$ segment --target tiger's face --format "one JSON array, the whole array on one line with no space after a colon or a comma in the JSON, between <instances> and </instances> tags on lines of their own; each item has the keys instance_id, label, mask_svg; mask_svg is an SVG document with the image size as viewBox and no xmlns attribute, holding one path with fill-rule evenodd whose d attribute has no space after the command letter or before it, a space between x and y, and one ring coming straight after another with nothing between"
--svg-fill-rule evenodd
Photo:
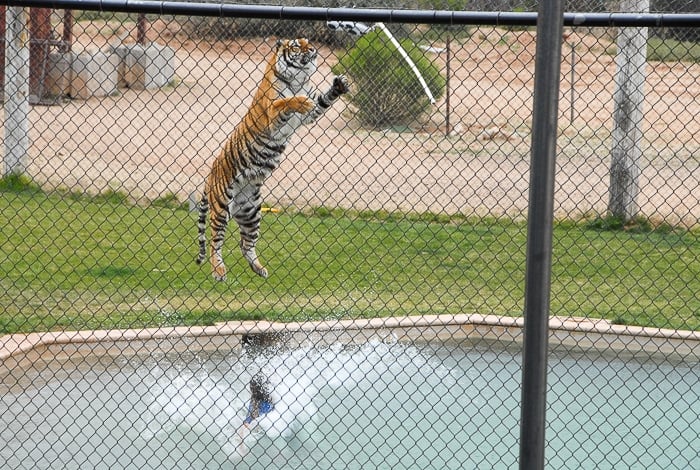
<instances>
[{"instance_id":1,"label":"tiger's face","mask_svg":"<svg viewBox=\"0 0 700 470\"><path fill-rule=\"evenodd\" d=\"M318 53L308 39L301 38L290 40L282 40L278 41L277 57L277 72L283 76L290 77L300 75L308 77L315 71L317 66L316 61Z\"/></svg>"}]
</instances>

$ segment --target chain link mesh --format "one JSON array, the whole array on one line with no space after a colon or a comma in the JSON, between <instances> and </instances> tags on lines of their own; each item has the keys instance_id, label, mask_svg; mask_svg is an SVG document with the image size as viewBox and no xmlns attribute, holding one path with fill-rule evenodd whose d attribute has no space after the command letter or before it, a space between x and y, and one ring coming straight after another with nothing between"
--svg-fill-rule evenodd
<instances>
[{"instance_id":1,"label":"chain link mesh","mask_svg":"<svg viewBox=\"0 0 700 470\"><path fill-rule=\"evenodd\" d=\"M216 18L37 9L26 9L27 64L5 40L4 176L0 181L0 355L0 462L8 469L339 468L514 468L518 463L522 321L536 33L534 27L459 26L388 24L388 32L359 23ZM626 28L632 39L641 34L646 51L621 51L623 28L571 28L565 31L561 72L553 247L546 456L548 468L700 468L700 336L699 151L698 47L694 28ZM197 203L213 160L251 102L277 37L309 36L320 52L313 85L325 91L336 74L347 74L352 90L312 125L298 130L263 190L264 206L259 255L271 272L267 280L254 275L240 255L232 226L223 249L230 273L226 283L214 282L207 264L197 267ZM636 193L621 215L611 209L613 159L620 148L630 163L622 173ZM642 66L622 80L620 56L643 54ZM250 398L255 376L261 376L270 411ZM426 81L424 88L388 35L397 40ZM571 10L605 11L605 2L574 3ZM6 8L6 38L17 8ZM529 5L505 4L499 8L530 10ZM15 97L24 90L31 106ZM684 11L676 5L653 8Z\"/></svg>"}]
</instances>

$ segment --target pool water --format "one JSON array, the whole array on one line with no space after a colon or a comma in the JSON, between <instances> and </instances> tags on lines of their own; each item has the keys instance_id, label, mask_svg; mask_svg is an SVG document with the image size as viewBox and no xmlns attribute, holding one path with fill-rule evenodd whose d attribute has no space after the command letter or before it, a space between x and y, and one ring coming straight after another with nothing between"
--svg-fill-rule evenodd
<instances>
[{"instance_id":1,"label":"pool water","mask_svg":"<svg viewBox=\"0 0 700 470\"><path fill-rule=\"evenodd\" d=\"M39 371L30 387L9 387L0 397L0 459L3 469L400 469L517 469L520 407L520 352L491 344L454 346L409 345L379 340L356 346L304 347L251 357L234 351L213 354L155 355L142 359L135 357L94 363L89 369L68 365ZM609 358L599 354L552 354L549 362L546 467L556 469L606 468L677 469L700 468L700 380L698 363ZM242 429L249 398L248 381L260 369L269 377L275 396L275 410Z\"/></svg>"}]
</instances>

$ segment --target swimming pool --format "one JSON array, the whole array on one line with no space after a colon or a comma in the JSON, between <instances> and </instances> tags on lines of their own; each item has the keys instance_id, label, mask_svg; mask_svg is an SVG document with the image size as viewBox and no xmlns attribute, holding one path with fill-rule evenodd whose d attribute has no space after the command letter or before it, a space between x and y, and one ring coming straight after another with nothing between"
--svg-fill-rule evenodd
<instances>
[{"instance_id":1,"label":"swimming pool","mask_svg":"<svg viewBox=\"0 0 700 470\"><path fill-rule=\"evenodd\" d=\"M0 458L8 469L203 469L207 468L266 469L506 469L517 468L520 407L520 350L489 341L435 344L405 344L381 338L358 345L308 345L251 357L236 350L107 358L74 364L69 361L33 369L25 385L10 384L12 377L5 377L1 400ZM547 413L547 467L557 469L604 468L677 469L700 468L700 380L698 362L612 357L599 353L572 353L557 349L551 353ZM278 397L274 411L256 422L249 433L239 433L249 397L247 382L260 369L268 375Z\"/></svg>"}]
</instances>

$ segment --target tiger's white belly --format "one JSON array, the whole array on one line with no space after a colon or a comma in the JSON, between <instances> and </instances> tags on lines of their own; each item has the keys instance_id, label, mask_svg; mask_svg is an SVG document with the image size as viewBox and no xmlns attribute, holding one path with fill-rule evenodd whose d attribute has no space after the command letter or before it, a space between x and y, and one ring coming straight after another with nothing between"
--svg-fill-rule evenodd
<instances>
[{"instance_id":1,"label":"tiger's white belly","mask_svg":"<svg viewBox=\"0 0 700 470\"><path fill-rule=\"evenodd\" d=\"M242 209L249 207L258 203L257 199L259 199L259 188L264 178L254 178L254 179L243 181L236 181L231 187L233 195L229 203L229 216L232 218Z\"/></svg>"},{"instance_id":2,"label":"tiger's white belly","mask_svg":"<svg viewBox=\"0 0 700 470\"><path fill-rule=\"evenodd\" d=\"M303 116L297 113L293 113L289 119L281 126L271 133L271 137L274 142L278 144L287 144L292 135L303 125L302 117Z\"/></svg>"},{"instance_id":3,"label":"tiger's white belly","mask_svg":"<svg viewBox=\"0 0 700 470\"><path fill-rule=\"evenodd\" d=\"M303 124L303 115L294 112L289 119L285 123L272 133L272 137L274 141L280 144L286 144L291 137ZM279 95L282 99L296 96L305 96L313 98L313 91L308 81L310 77L310 74L296 77L299 82L294 84L294 86L284 88Z\"/></svg>"}]
</instances>

